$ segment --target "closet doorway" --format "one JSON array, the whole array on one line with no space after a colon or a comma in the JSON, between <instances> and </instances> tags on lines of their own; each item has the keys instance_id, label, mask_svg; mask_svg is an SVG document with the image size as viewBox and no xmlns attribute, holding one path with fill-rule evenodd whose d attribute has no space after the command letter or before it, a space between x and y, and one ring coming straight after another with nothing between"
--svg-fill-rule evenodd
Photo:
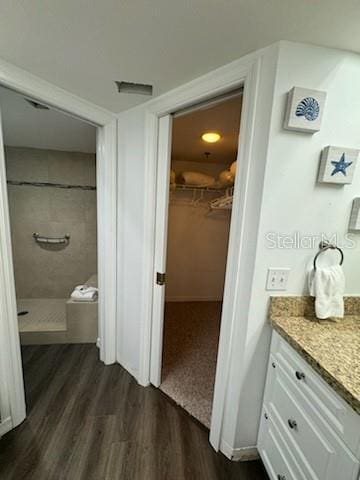
<instances>
[{"instance_id":1,"label":"closet doorway","mask_svg":"<svg viewBox=\"0 0 360 480\"><path fill-rule=\"evenodd\" d=\"M157 283L165 282L162 292L163 323L162 344L158 383L160 389L206 427L210 427L224 288L231 217L232 202L236 172L242 99L242 90L237 90L175 113L168 118L171 135L171 152L158 152L170 158L167 213L163 230L164 269L158 274ZM165 279L160 275L165 272Z\"/></svg>"}]
</instances>

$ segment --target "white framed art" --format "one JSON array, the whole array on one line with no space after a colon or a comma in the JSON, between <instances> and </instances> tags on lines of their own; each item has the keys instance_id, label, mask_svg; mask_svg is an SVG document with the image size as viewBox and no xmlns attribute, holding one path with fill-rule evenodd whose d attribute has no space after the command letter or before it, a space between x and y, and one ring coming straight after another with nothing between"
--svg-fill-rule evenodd
<instances>
[{"instance_id":1,"label":"white framed art","mask_svg":"<svg viewBox=\"0 0 360 480\"><path fill-rule=\"evenodd\" d=\"M349 231L352 232L360 232L360 198L355 198L353 201L352 207L349 224Z\"/></svg>"},{"instance_id":2,"label":"white framed art","mask_svg":"<svg viewBox=\"0 0 360 480\"><path fill-rule=\"evenodd\" d=\"M284 128L290 130L312 133L319 131L321 126L326 97L326 92L298 87L294 87L288 94L287 106L284 124Z\"/></svg>"},{"instance_id":3,"label":"white framed art","mask_svg":"<svg viewBox=\"0 0 360 480\"><path fill-rule=\"evenodd\" d=\"M351 148L328 146L323 151L321 156L319 172L318 178L318 182L322 183L347 184L351 184L352 182L360 150Z\"/></svg>"}]
</instances>

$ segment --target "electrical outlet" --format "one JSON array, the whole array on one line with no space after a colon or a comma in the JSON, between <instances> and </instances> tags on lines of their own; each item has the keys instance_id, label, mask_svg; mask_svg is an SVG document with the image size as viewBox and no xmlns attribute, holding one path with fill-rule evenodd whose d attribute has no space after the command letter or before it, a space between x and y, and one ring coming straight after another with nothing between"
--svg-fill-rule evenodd
<instances>
[{"instance_id":1,"label":"electrical outlet","mask_svg":"<svg viewBox=\"0 0 360 480\"><path fill-rule=\"evenodd\" d=\"M266 285L266 289L270 291L282 291L287 289L287 285L290 269L288 268L283 268L277 267L275 268L269 268L268 271L267 281Z\"/></svg>"}]
</instances>

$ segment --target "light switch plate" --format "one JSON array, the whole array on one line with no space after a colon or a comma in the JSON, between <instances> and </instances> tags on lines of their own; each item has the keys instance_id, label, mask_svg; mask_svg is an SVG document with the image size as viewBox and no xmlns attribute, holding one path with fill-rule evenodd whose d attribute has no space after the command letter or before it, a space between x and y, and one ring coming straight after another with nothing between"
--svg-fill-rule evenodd
<instances>
[{"instance_id":1,"label":"light switch plate","mask_svg":"<svg viewBox=\"0 0 360 480\"><path fill-rule=\"evenodd\" d=\"M283 291L287 289L288 277L289 277L290 269L288 268L274 267L270 267L268 271L266 286L266 290L271 291Z\"/></svg>"}]
</instances>

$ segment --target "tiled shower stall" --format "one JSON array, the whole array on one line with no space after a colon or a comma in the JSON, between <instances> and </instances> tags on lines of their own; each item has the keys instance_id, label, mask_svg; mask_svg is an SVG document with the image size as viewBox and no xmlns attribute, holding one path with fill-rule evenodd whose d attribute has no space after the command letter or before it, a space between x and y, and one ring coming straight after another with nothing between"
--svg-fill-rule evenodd
<instances>
[{"instance_id":1,"label":"tiled shower stall","mask_svg":"<svg viewBox=\"0 0 360 480\"><path fill-rule=\"evenodd\" d=\"M13 147L7 146L5 150L8 188L9 207L20 335L23 343L58 343L78 341L96 341L97 333L97 304L74 306L69 297L75 285L87 283L88 279L96 286L97 258L96 174L96 154ZM69 331L69 316L79 315L79 307L82 307L84 314L84 336L74 335ZM69 240L62 244L44 244L36 242L33 233L49 238L69 236Z\"/></svg>"}]
</instances>

